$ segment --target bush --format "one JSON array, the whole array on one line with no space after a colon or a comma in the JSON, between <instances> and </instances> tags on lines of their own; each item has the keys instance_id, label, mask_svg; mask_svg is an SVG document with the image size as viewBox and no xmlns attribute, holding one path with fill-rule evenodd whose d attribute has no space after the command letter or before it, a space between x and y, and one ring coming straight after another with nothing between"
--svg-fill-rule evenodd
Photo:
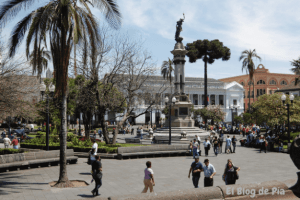
<instances>
[{"instance_id":1,"label":"bush","mask_svg":"<svg viewBox=\"0 0 300 200\"><path fill-rule=\"evenodd\" d=\"M67 135L67 141L72 141L72 139L76 137L72 132L68 132Z\"/></svg>"},{"instance_id":2,"label":"bush","mask_svg":"<svg viewBox=\"0 0 300 200\"><path fill-rule=\"evenodd\" d=\"M24 150L14 149L0 149L0 155L11 154L22 153L26 152Z\"/></svg>"}]
</instances>

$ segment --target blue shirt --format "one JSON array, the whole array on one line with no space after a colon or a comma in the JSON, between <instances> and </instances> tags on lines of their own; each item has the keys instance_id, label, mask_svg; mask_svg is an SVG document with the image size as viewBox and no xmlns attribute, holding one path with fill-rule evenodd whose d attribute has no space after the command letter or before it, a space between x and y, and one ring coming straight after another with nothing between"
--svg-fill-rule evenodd
<instances>
[{"instance_id":1,"label":"blue shirt","mask_svg":"<svg viewBox=\"0 0 300 200\"><path fill-rule=\"evenodd\" d=\"M203 166L201 162L196 163L195 161L191 164L192 172L192 176L199 176L200 178L200 172L193 173L193 171L199 169L203 169Z\"/></svg>"},{"instance_id":2,"label":"blue shirt","mask_svg":"<svg viewBox=\"0 0 300 200\"><path fill-rule=\"evenodd\" d=\"M98 131L98 134L102 134L102 130L100 128Z\"/></svg>"},{"instance_id":3,"label":"blue shirt","mask_svg":"<svg viewBox=\"0 0 300 200\"><path fill-rule=\"evenodd\" d=\"M231 144L231 139L229 138L227 138L226 141L227 146L230 146Z\"/></svg>"},{"instance_id":4,"label":"blue shirt","mask_svg":"<svg viewBox=\"0 0 300 200\"><path fill-rule=\"evenodd\" d=\"M204 176L206 177L210 177L215 171L216 173L216 171L213 165L211 163L210 165L209 163L208 168L205 164L203 168L204 172Z\"/></svg>"}]
</instances>

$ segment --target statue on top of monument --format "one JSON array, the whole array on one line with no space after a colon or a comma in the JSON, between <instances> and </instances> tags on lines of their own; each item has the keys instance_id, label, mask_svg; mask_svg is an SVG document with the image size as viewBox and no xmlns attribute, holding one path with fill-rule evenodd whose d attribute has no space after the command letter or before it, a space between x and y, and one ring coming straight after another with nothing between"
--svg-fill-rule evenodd
<instances>
[{"instance_id":1,"label":"statue on top of monument","mask_svg":"<svg viewBox=\"0 0 300 200\"><path fill-rule=\"evenodd\" d=\"M183 12L183 18L184 16L183 20L181 17L179 21L177 21L176 30L175 37L175 41L180 42L184 39L181 37L180 38L180 33L182 30L182 23L184 22L185 16Z\"/></svg>"}]
</instances>

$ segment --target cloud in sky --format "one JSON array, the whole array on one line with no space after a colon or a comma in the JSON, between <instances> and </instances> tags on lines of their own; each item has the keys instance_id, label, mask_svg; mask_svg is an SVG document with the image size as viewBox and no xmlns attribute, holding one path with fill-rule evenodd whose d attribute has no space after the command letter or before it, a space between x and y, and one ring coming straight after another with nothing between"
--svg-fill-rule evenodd
<instances>
[{"instance_id":1,"label":"cloud in sky","mask_svg":"<svg viewBox=\"0 0 300 200\"><path fill-rule=\"evenodd\" d=\"M263 0L246 0L242 1L238 0L180 0L118 0L117 2L123 17L123 23L122 30L129 30L130 34L142 35L146 41L145 46L152 54L158 65L164 60L172 56L170 52L173 48L175 44L174 36L176 28L176 21L183 17L182 14L185 13L186 18L183 24L183 32L181 32L184 44L200 39L219 39L223 44L231 49L231 58L228 62L216 61L213 65L209 65L208 73L209 77L218 78L223 78L229 76L236 76L241 74L241 63L238 59L242 51L246 49L256 49L257 52L263 59L262 63L272 72L283 73L290 73L290 60L297 59L300 54L300 44L299 40L300 30L297 25L300 23L300 17L298 10L300 5L300 1L296 0ZM198 61L194 64L186 63L187 74L192 74L195 76L203 76L203 61ZM101 22L104 19L100 11L92 9ZM7 30L13 26L9 24L2 36L7 35ZM38 2L40 5L50 0L42 0ZM10 24L14 24L22 18L19 17ZM260 63L256 61L257 66Z\"/></svg>"}]
</instances>

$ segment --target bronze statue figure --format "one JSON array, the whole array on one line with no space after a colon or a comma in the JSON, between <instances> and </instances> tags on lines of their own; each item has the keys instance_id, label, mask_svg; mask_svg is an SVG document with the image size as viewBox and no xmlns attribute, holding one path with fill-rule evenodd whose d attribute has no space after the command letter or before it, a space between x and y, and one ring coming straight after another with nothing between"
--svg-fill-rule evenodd
<instances>
[{"instance_id":1,"label":"bronze statue figure","mask_svg":"<svg viewBox=\"0 0 300 200\"><path fill-rule=\"evenodd\" d=\"M180 37L180 33L182 30L182 23L184 22L185 16L183 12L184 19L180 18L180 19L181 20L177 21L176 30L175 37L175 41L180 42L183 40L183 39L184 38Z\"/></svg>"}]
</instances>

